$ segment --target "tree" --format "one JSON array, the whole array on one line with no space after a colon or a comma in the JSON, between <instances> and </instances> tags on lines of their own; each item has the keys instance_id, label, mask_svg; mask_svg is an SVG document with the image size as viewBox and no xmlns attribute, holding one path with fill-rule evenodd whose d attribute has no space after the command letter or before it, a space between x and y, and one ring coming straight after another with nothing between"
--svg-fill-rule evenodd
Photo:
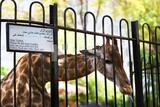
<instances>
[{"instance_id":1,"label":"tree","mask_svg":"<svg viewBox=\"0 0 160 107\"><path fill-rule=\"evenodd\" d=\"M135 0L134 2L130 0L117 0L115 1L110 1L110 3L111 3L113 7L112 10L112 15L113 13L114 17L116 17L120 15L121 16L123 16L132 20L136 20L134 19L140 20L140 24L144 24L142 23L147 22L151 27L152 28L158 25L160 22L159 17L160 19L160 12L159 14L160 8L159 9L160 1L160 0L151 0L153 1L147 0Z\"/></svg>"},{"instance_id":2,"label":"tree","mask_svg":"<svg viewBox=\"0 0 160 107\"><path fill-rule=\"evenodd\" d=\"M134 2L130 0L115 0L117 1L112 1L108 2L112 5L112 14L116 19L119 16L125 17L126 19L135 20L139 20L139 23L142 28L142 26L144 23L148 23L150 27L150 33L149 35L148 30L145 30L144 32L144 36L145 40L149 41L149 36L150 34L151 36L151 41L155 42L155 27L160 25L160 10L159 6L160 4L160 0L151 0L153 1L147 0L135 0ZM157 41L160 42L160 37L158 36L160 33L160 28L157 32ZM155 51L156 49L155 45L152 45L152 50ZM142 35L140 33L140 35L142 39ZM159 49L160 51L160 48Z\"/></svg>"},{"instance_id":3,"label":"tree","mask_svg":"<svg viewBox=\"0 0 160 107\"><path fill-rule=\"evenodd\" d=\"M59 25L63 25L62 21L63 22L64 21L63 17L64 11L67 7L71 7L72 8L76 11L77 15L77 19L79 19L78 21L78 25L83 27L84 23L84 16L85 12L90 11L94 13L95 15L96 20L98 20L99 16L102 12L103 9L101 8L106 5L108 0L91 0L93 1L85 0L77 0L75 3L75 0L51 0L45 1L47 0L42 0L40 1L44 1L43 2L45 6L46 7L51 4L56 3L58 4L58 12L59 20L58 18L59 22ZM68 20L66 21L70 20L69 24L68 22L68 27L70 27L74 24L74 20L73 15L72 13L69 13L67 17Z\"/></svg>"}]
</instances>

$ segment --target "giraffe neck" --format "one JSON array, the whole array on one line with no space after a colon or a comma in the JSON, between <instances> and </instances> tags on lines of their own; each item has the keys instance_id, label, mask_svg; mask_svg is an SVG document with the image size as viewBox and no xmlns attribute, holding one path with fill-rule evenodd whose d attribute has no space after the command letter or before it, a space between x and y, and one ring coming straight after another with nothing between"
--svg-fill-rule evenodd
<instances>
[{"instance_id":1,"label":"giraffe neck","mask_svg":"<svg viewBox=\"0 0 160 107\"><path fill-rule=\"evenodd\" d=\"M14 103L13 102L15 89L16 87L16 102L17 106L22 107L29 106L29 100L28 102L29 97L29 93L31 92L32 98L31 102L32 106L38 107L42 107L42 97L41 97L44 93L44 101L45 105L49 105L50 98L44 87L45 84L48 79L46 75L48 75L48 71L45 75L44 73L44 82L42 82L42 69L41 65L42 63L42 59L41 54L31 54L31 64L29 64L29 56L28 54L22 57L21 57L16 66L14 70L13 68L8 75L1 81L1 102L1 106L5 106L8 105L13 106ZM45 54L44 58L44 63L42 64L46 65L46 69L48 64L47 62L48 58ZM14 86L14 80L16 80L16 86ZM31 91L29 91L30 89L29 90L30 85L29 85L31 82ZM16 71L16 76L14 76L14 71ZM31 76L29 76L29 73L31 73ZM44 69L45 71L45 68Z\"/></svg>"},{"instance_id":2,"label":"giraffe neck","mask_svg":"<svg viewBox=\"0 0 160 107\"><path fill-rule=\"evenodd\" d=\"M78 78L80 78L89 74L93 72L95 69L94 57L90 56L85 57L85 55L81 54L77 54L79 55L74 56L76 55L63 55L59 56L58 60L59 72L59 79L60 81L71 80Z\"/></svg>"},{"instance_id":3,"label":"giraffe neck","mask_svg":"<svg viewBox=\"0 0 160 107\"><path fill-rule=\"evenodd\" d=\"M31 62L29 65L29 56L28 54L21 57L16 66L15 69L13 69L9 72L7 76L2 79L1 85L5 85L6 83L6 81L11 83L12 84L14 83L14 79L16 80L16 86L18 87L17 85L20 84L21 84L21 86L28 84L29 84L30 81L31 83L31 85L35 86L35 84L39 85L40 84L44 86L46 82L50 81L48 80L48 76L50 74L48 74L49 72L46 72L46 74L44 74L44 80L42 80L42 76L43 74L41 65L42 63L42 59L40 55L41 54L31 54ZM44 59L44 65L46 65L45 69L44 67L44 73L46 69L49 64L49 61L47 64L47 60L49 59ZM16 77L14 76L14 72L15 70ZM7 85L9 86L13 86L14 85ZM42 82L42 81L44 81L43 85ZM44 57L47 58L49 57ZM48 71L48 69L46 70Z\"/></svg>"},{"instance_id":4,"label":"giraffe neck","mask_svg":"<svg viewBox=\"0 0 160 107\"><path fill-rule=\"evenodd\" d=\"M31 65L29 65L29 55L27 54L20 58L20 59L17 64L15 69L16 71L16 81L23 81L23 83L22 85L26 83L27 84L29 83L29 79L30 79L29 75L30 69L31 71L31 77L32 85L35 86L40 87L44 87L45 84L50 81L50 55L48 54L40 55L42 54L31 54ZM95 65L94 61L94 57L88 56L90 57L85 58L85 55L81 54L78 54L77 56L69 54L67 55L62 55L58 56L58 61L59 77L59 81L71 80L85 76L93 72L95 69L94 65ZM12 84L13 83L14 77L14 68L2 81L2 82L8 80L12 80ZM44 78L41 77L43 76ZM31 66L31 69L30 68Z\"/></svg>"},{"instance_id":5,"label":"giraffe neck","mask_svg":"<svg viewBox=\"0 0 160 107\"><path fill-rule=\"evenodd\" d=\"M44 105L49 105L50 98L48 94L45 89L45 84L50 81L50 55L48 54L40 55L42 54L31 54L31 58L28 54L21 57L16 66L15 69L12 69L8 75L1 81L1 98L2 98L1 102L2 106L8 105L6 101L7 100L13 107L14 89L14 80L16 80L16 95L18 96L16 100L19 107L24 106L28 106L29 90L29 83L31 82L32 103L32 105L36 104L37 106L35 107L41 107L42 105L42 98L40 97L43 93L44 90L44 99L46 99L44 103L47 103ZM85 59L85 55L81 54L76 55L78 56L72 55L62 55L58 57L59 75L59 81L71 80L85 76L89 74L95 70L94 65L94 57L92 56L87 56ZM14 75L14 70L16 71L16 78ZM29 77L29 73L31 73L30 75ZM33 100L37 99L36 100L36 101ZM30 64L28 63L31 62Z\"/></svg>"}]
</instances>

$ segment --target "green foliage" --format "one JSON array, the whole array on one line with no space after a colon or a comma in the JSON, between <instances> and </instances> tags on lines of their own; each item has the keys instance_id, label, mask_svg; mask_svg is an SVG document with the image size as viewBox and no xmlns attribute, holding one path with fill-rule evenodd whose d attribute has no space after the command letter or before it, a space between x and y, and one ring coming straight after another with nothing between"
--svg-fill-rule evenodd
<instances>
[{"instance_id":1,"label":"green foliage","mask_svg":"<svg viewBox=\"0 0 160 107\"><path fill-rule=\"evenodd\" d=\"M159 7L160 3L160 0L151 0L153 1L147 0L135 0L134 2L130 0L117 0L113 2L111 2L113 6L112 11L112 15L113 13L114 17L123 16L126 18L130 18L132 20L140 20L141 24L145 23L146 21L149 25L150 23L151 28L153 28L153 27L158 25L160 22L159 18L160 14L159 11L160 11Z\"/></svg>"},{"instance_id":2,"label":"green foliage","mask_svg":"<svg viewBox=\"0 0 160 107\"><path fill-rule=\"evenodd\" d=\"M49 20L49 5L54 5L52 4L57 3L58 5L58 25L64 25L64 11L67 7L71 7L74 8L77 13L78 21L78 26L82 26L83 28L84 21L83 17L85 12L90 11L94 13L96 17L96 20L98 20L99 15L107 8L103 8L101 7L106 7L106 4L108 0L94 0L90 1L86 0L77 0L75 3L74 0L39 0L39 2L43 3L43 4L45 8L45 21L48 22ZM28 11L29 7L30 6L28 6L31 1L24 0L26 1L20 0L16 0L16 2L18 6L18 13L17 18L20 19L28 19L29 13ZM10 1L5 1L5 2L3 5L3 11L2 16L4 16L8 18L11 18L13 15L14 17L14 8L15 10L13 3ZM38 4L34 4L32 8L32 20L35 21L43 21L42 7ZM68 24L67 22L67 27L71 27L74 23L74 19L75 20L72 12L67 12L67 18ZM26 8L28 8L27 10L26 12ZM27 7L26 5L27 3Z\"/></svg>"},{"instance_id":3,"label":"green foliage","mask_svg":"<svg viewBox=\"0 0 160 107\"><path fill-rule=\"evenodd\" d=\"M91 73L93 74L88 75L88 98L89 102L95 102L96 100L96 89L95 82L96 84L95 77L95 73ZM105 89L104 80L104 76L98 73L96 74L98 74L97 77L97 86L98 96L98 100L100 103L104 103L105 101ZM114 87L113 82L111 82L107 80L107 96L109 103L113 103L114 99ZM115 88L117 89L116 92L117 104L122 104L122 101L121 103L123 96L119 91L118 87ZM78 80L78 85L86 87L86 77L84 77L79 79ZM86 102L86 95L82 94L83 95L79 95L79 101L82 102ZM75 84L75 80L71 81L68 82L71 84ZM128 101L127 99L126 101Z\"/></svg>"},{"instance_id":4,"label":"green foliage","mask_svg":"<svg viewBox=\"0 0 160 107\"><path fill-rule=\"evenodd\" d=\"M4 76L8 74L8 69L4 67L1 67L1 76Z\"/></svg>"},{"instance_id":5,"label":"green foliage","mask_svg":"<svg viewBox=\"0 0 160 107\"><path fill-rule=\"evenodd\" d=\"M94 73L92 73L92 74L88 76L88 89L89 97L89 101L94 102L95 102L96 94L96 89L95 82L96 84L95 77ZM97 90L98 88L98 97L99 101L104 102L105 98L104 83L102 79L98 79L97 84L98 82L97 86L98 84ZM86 86L86 78L85 77L80 79L79 80L79 85L84 86Z\"/></svg>"}]
</instances>

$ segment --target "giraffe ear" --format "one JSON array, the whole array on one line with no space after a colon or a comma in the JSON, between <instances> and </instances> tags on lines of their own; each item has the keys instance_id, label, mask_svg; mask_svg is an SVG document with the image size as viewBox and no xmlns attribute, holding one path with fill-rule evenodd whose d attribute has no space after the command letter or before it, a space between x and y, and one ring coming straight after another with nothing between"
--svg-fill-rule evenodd
<instances>
[{"instance_id":1,"label":"giraffe ear","mask_svg":"<svg viewBox=\"0 0 160 107\"><path fill-rule=\"evenodd\" d=\"M99 56L99 50L103 49L102 46L95 46L94 48L86 50L80 50L81 53L85 55L92 56Z\"/></svg>"},{"instance_id":2,"label":"giraffe ear","mask_svg":"<svg viewBox=\"0 0 160 107\"><path fill-rule=\"evenodd\" d=\"M80 50L80 54L81 52L82 54L91 56L94 55L94 50Z\"/></svg>"}]
</instances>

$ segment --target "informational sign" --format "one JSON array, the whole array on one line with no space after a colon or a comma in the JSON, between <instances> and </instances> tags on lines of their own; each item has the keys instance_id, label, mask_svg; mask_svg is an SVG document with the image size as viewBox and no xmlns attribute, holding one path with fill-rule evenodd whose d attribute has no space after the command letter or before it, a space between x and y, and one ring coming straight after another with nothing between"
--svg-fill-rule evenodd
<instances>
[{"instance_id":1,"label":"informational sign","mask_svg":"<svg viewBox=\"0 0 160 107\"><path fill-rule=\"evenodd\" d=\"M13 51L30 52L52 52L54 51L53 46L53 28L45 27L41 26L25 25L9 23L8 22L6 26L7 30L7 50L9 51Z\"/></svg>"}]
</instances>

